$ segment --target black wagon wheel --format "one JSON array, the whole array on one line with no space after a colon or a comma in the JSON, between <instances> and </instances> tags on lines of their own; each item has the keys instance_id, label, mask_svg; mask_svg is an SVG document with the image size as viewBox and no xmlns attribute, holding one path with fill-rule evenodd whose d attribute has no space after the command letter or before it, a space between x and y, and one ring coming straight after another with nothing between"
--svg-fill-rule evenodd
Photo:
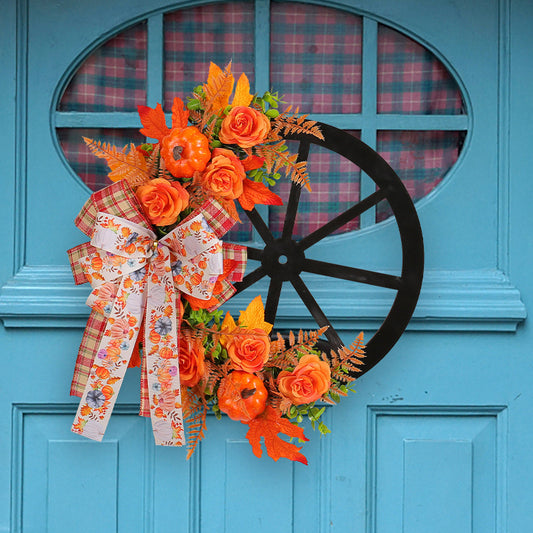
<instances>
[{"instance_id":1,"label":"black wagon wheel","mask_svg":"<svg viewBox=\"0 0 533 533\"><path fill-rule=\"evenodd\" d=\"M387 288L397 292L390 310L381 326L367 343L365 363L361 372L366 372L378 363L392 348L407 326L417 304L423 277L424 249L420 223L413 203L399 177L380 155L361 141L346 132L323 123L318 123L325 140L306 134L292 134L284 136L288 140L299 141L298 156L299 161L307 160L311 144L319 145L348 159L361 168L376 184L377 190L299 241L292 238L302 186L292 183L281 238L275 238L258 212L254 209L246 213L265 244L263 249L248 247L248 258L262 262L259 267L245 276L243 280L235 285L239 293L267 275L270 281L265 307L265 320L274 324L283 282L290 282L320 328L329 325L325 335L327 339L321 342L323 349L338 348L343 345L339 335L316 301L299 274L305 272ZM306 258L305 251L347 223L384 200L389 203L399 229L402 251L402 267L400 276Z\"/></svg>"}]
</instances>

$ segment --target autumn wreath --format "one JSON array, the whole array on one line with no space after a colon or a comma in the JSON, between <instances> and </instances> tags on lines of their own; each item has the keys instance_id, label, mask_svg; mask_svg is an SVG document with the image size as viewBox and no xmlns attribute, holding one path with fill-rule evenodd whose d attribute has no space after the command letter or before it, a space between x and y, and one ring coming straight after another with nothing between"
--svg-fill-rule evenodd
<instances>
[{"instance_id":1,"label":"autumn wreath","mask_svg":"<svg viewBox=\"0 0 533 533\"><path fill-rule=\"evenodd\" d=\"M262 455L261 438L269 456L276 460L282 457L307 463L298 446L278 435L307 440L299 424L307 417L322 435L330 431L320 419L325 409L321 402L335 403L348 393L364 354L362 333L351 346L325 353L316 346L324 330L273 335L272 324L265 322L261 296L255 297L237 318L219 309L235 292L234 283L242 280L246 262L246 247L222 241L224 235L239 218L235 202L248 212L257 204L280 205L282 199L269 189L284 172L299 185L310 187L306 166L288 151L283 134L304 133L323 138L315 122L286 110L280 114L278 93L268 92L261 97L252 95L245 73L235 83L230 64L224 70L211 63L207 83L197 86L186 105L176 96L172 108L172 125L169 129L160 103L154 108L139 106L143 135L156 141L119 148L85 138L90 151L108 162L112 185L91 195L75 222L92 240L68 251L76 283L90 282L92 290L87 302L92 309L79 352L70 393L81 397L72 430L96 441L102 439L127 367L141 366L141 415L151 417L156 445L189 445L189 458L206 432L206 414L210 409L219 419L222 413L249 426L247 437L256 456Z\"/></svg>"}]
</instances>

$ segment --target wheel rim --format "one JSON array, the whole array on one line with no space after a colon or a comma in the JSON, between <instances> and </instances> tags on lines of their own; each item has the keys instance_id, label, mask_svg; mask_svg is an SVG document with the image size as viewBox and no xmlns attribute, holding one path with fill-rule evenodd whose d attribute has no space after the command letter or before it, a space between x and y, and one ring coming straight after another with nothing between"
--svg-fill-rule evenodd
<instances>
[{"instance_id":1,"label":"wheel rim","mask_svg":"<svg viewBox=\"0 0 533 533\"><path fill-rule=\"evenodd\" d=\"M299 202L301 186L292 183L281 237L275 239L260 215L255 209L245 212L266 245L263 249L248 247L248 258L260 261L261 265L235 286L239 293L267 275L271 278L265 306L265 320L274 324L283 283L288 282L293 286L319 327L329 326L325 334L327 341L321 341L320 348L328 352L343 345L339 335L308 289L300 274L305 272L388 288L397 291L394 301L381 326L367 343L365 364L362 368L362 373L369 371L386 355L398 340L410 321L418 300L423 277L424 253L422 233L416 210L410 197L399 177L380 155L361 141L346 132L325 124L318 123L324 136L323 141L307 134L292 134L284 137L288 140L299 141L298 161L307 160L311 143L326 148L353 162L376 183L376 191L337 216L321 227L298 241L292 239ZM305 256L305 251L344 225L384 200L388 201L399 229L402 252L402 268L399 276L309 259Z\"/></svg>"}]
</instances>

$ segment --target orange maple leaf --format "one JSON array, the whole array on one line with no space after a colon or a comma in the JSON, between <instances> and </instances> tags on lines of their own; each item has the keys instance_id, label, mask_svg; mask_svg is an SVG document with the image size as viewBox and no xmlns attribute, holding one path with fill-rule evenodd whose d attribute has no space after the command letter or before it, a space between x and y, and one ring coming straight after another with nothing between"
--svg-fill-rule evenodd
<instances>
[{"instance_id":1,"label":"orange maple leaf","mask_svg":"<svg viewBox=\"0 0 533 533\"><path fill-rule=\"evenodd\" d=\"M272 192L262 183L253 181L248 179L243 179L243 191L238 200L243 209L250 211L254 208L255 204L272 205L283 205L283 201L279 196Z\"/></svg>"},{"instance_id":2,"label":"orange maple leaf","mask_svg":"<svg viewBox=\"0 0 533 533\"><path fill-rule=\"evenodd\" d=\"M167 127L164 113L161 104L158 103L154 109L147 106L139 105L138 110L141 121L144 127L139 132L146 136L157 139L159 142L170 133L170 129Z\"/></svg>"},{"instance_id":3,"label":"orange maple leaf","mask_svg":"<svg viewBox=\"0 0 533 533\"><path fill-rule=\"evenodd\" d=\"M203 86L205 95L209 104L210 110L216 113L227 106L229 102L229 98L233 90L234 82L234 78L231 72L231 62L226 66L224 71L211 61L210 65L207 83Z\"/></svg>"},{"instance_id":4,"label":"orange maple leaf","mask_svg":"<svg viewBox=\"0 0 533 533\"><path fill-rule=\"evenodd\" d=\"M230 333L237 329L237 325L228 310L221 325L220 330L223 333ZM223 347L226 347L231 340L231 336L227 335L222 335L220 338L220 342Z\"/></svg>"},{"instance_id":5,"label":"orange maple leaf","mask_svg":"<svg viewBox=\"0 0 533 533\"><path fill-rule=\"evenodd\" d=\"M226 66L224 71L215 64L211 62L207 82L204 86L204 91L211 110L216 113L223 109L229 104L229 100L233 89L235 80L231 70L231 62ZM237 82L232 102L232 107L241 106L249 106L253 99L253 95L250 92L250 86L249 81L246 75L242 73Z\"/></svg>"},{"instance_id":6,"label":"orange maple leaf","mask_svg":"<svg viewBox=\"0 0 533 533\"><path fill-rule=\"evenodd\" d=\"M249 106L253 99L253 96L250 92L250 88L249 81L246 75L242 73L238 80L235 88L235 92L234 97L232 101L232 106Z\"/></svg>"},{"instance_id":7,"label":"orange maple leaf","mask_svg":"<svg viewBox=\"0 0 533 533\"><path fill-rule=\"evenodd\" d=\"M183 128L187 127L189 115L189 110L185 108L183 101L179 97L175 97L173 102L172 111L172 128Z\"/></svg>"},{"instance_id":8,"label":"orange maple leaf","mask_svg":"<svg viewBox=\"0 0 533 533\"><path fill-rule=\"evenodd\" d=\"M265 321L264 318L265 311L261 296L262 295L258 295L250 302L245 311L240 311L240 315L238 321L238 326L242 328L251 329L261 329L268 334L272 331L273 325Z\"/></svg>"},{"instance_id":9,"label":"orange maple leaf","mask_svg":"<svg viewBox=\"0 0 533 533\"><path fill-rule=\"evenodd\" d=\"M248 171L260 168L264 165L265 161L264 157L257 156L252 154L247 157L243 160L241 162L245 170Z\"/></svg>"},{"instance_id":10,"label":"orange maple leaf","mask_svg":"<svg viewBox=\"0 0 533 533\"><path fill-rule=\"evenodd\" d=\"M267 406L264 412L248 423L250 428L245 436L251 444L254 455L258 457L262 457L261 437L263 437L266 450L268 455L275 461L282 457L308 465L306 457L300 453L301 448L280 438L277 434L282 433L290 437L296 437L305 441L308 441L303 432L303 429L293 424L287 418L282 418L279 412L270 406Z\"/></svg>"}]
</instances>

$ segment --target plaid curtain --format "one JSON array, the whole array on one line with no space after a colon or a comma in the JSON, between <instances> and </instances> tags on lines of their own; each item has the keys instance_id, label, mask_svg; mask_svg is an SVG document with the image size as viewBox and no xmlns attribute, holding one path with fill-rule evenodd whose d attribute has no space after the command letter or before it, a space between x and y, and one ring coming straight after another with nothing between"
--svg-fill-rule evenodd
<instances>
[{"instance_id":1,"label":"plaid curtain","mask_svg":"<svg viewBox=\"0 0 533 533\"><path fill-rule=\"evenodd\" d=\"M273 2L271 6L270 59L271 86L303 113L361 113L362 45L363 17L335 9L298 3ZM222 66L232 59L233 73L245 72L254 86L254 2L234 1L177 10L164 16L164 109L169 112L174 95L187 96L197 84L206 79L210 60ZM408 114L464 114L463 100L457 84L441 61L428 49L392 28L378 24L378 44L377 113ZM68 86L59 105L59 110L91 112L114 111L135 111L137 104L146 104L146 23L140 23L104 43L81 65ZM378 131L377 149L399 174L415 202L437 186L457 159L462 145L463 133L452 131ZM295 232L298 237L310 233L359 200L360 172L355 166L324 150L313 149L310 156L309 165L313 191L302 194ZM138 131L125 129L87 130L64 128L58 130L59 139L68 162L91 190L98 190L109 183L105 163L90 154L80 138L85 136L123 146L130 142L139 143L143 141ZM228 235L233 241L250 240L252 228L244 214L241 225ZM275 235L281 232L285 207L269 209L269 223ZM384 220L391 214L387 204L377 206L376 221ZM287 197L290 185L282 178L275 189L283 198ZM358 221L353 221L339 231L358 229Z\"/></svg>"},{"instance_id":2,"label":"plaid curtain","mask_svg":"<svg viewBox=\"0 0 533 533\"><path fill-rule=\"evenodd\" d=\"M145 105L146 95L146 88L147 66L146 62L147 36L146 23L142 22L110 39L92 53L82 64L76 72L60 100L59 111L96 112L136 111L138 105Z\"/></svg>"}]
</instances>

